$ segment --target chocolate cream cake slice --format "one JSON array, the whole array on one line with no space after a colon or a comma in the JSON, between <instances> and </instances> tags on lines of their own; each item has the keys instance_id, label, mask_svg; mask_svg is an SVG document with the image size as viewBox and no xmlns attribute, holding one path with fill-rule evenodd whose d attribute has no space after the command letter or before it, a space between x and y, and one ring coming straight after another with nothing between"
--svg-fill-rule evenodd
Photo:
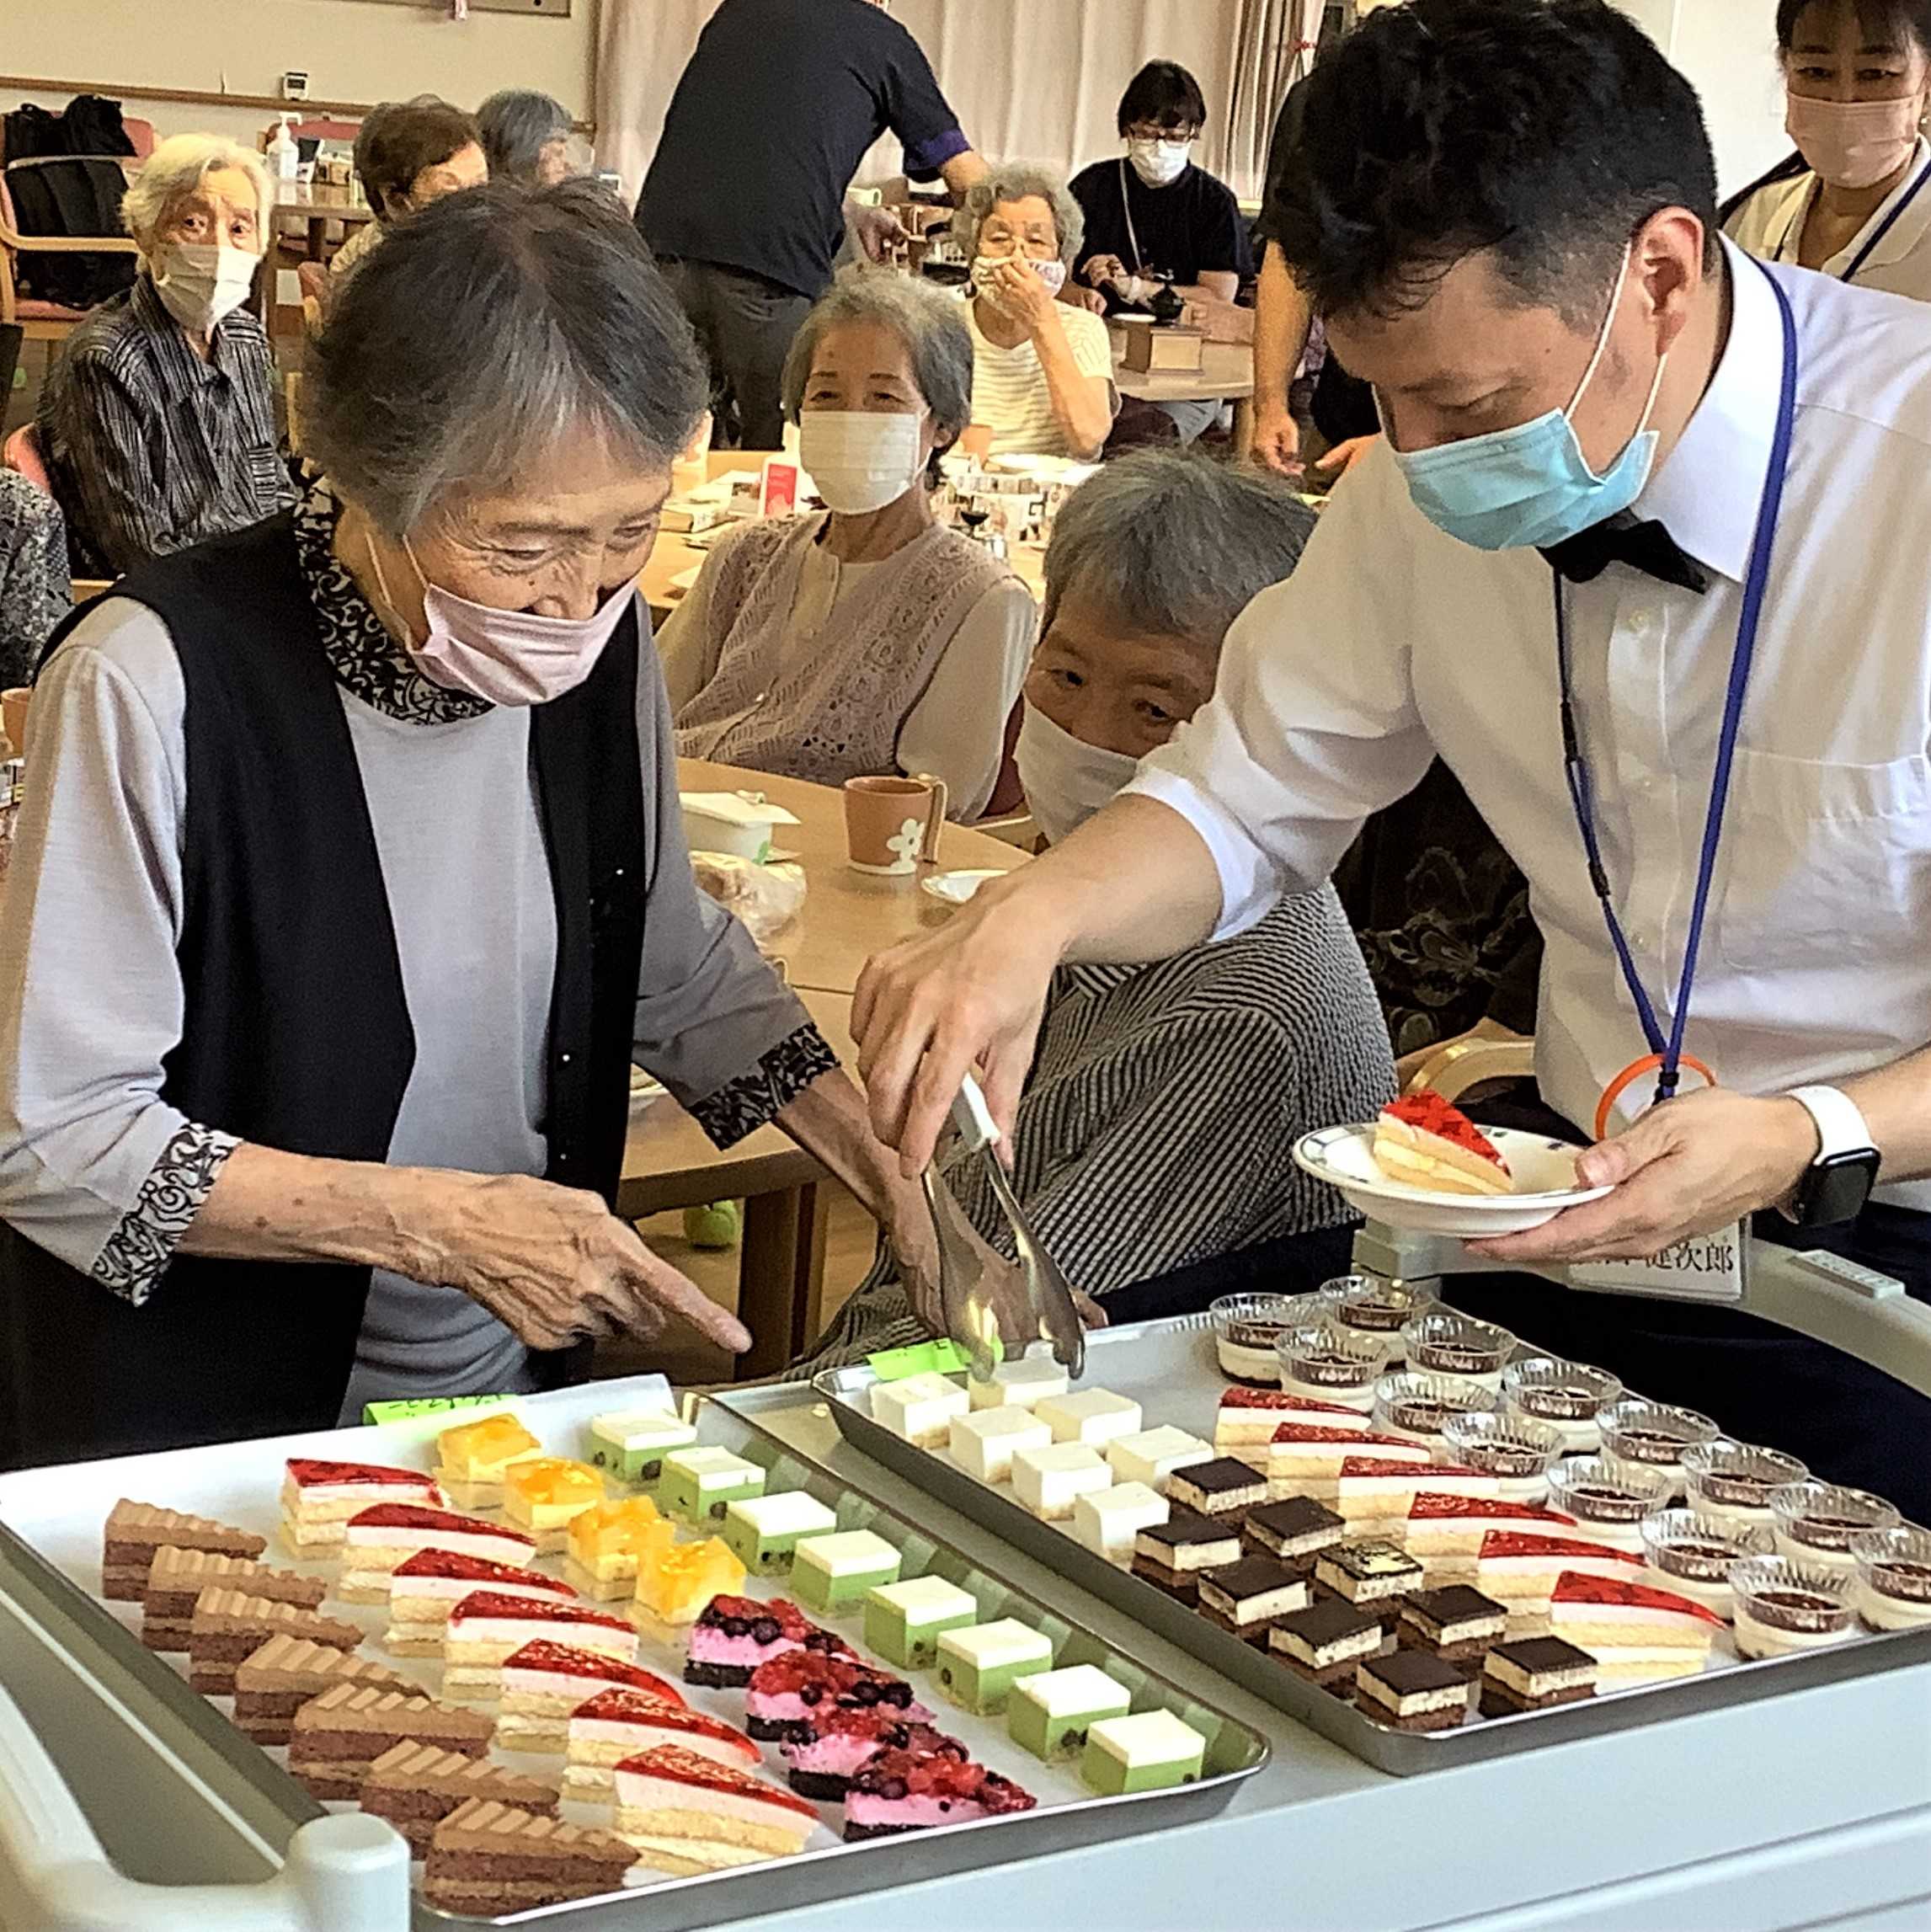
<instances>
[{"instance_id":1,"label":"chocolate cream cake slice","mask_svg":"<svg viewBox=\"0 0 1931 1932\"><path fill-rule=\"evenodd\" d=\"M258 1745L287 1745L296 1712L302 1705L341 1682L413 1691L415 1686L395 1671L362 1657L284 1632L270 1638L239 1665L235 1674L233 1721Z\"/></svg>"},{"instance_id":2,"label":"chocolate cream cake slice","mask_svg":"<svg viewBox=\"0 0 1931 1932\"><path fill-rule=\"evenodd\" d=\"M327 1592L324 1580L214 1552L163 1545L155 1555L143 1600L142 1642L147 1648L163 1652L187 1652L195 1604L203 1590L215 1585L237 1590L250 1597L294 1604L310 1610L318 1609Z\"/></svg>"},{"instance_id":3,"label":"chocolate cream cake slice","mask_svg":"<svg viewBox=\"0 0 1931 1932\"><path fill-rule=\"evenodd\" d=\"M583 1828L486 1799L468 1801L435 1828L426 1862L423 1895L428 1903L453 1913L488 1919L520 1910L600 1896L622 1889L626 1874L638 1860L635 1850L610 1833Z\"/></svg>"},{"instance_id":4,"label":"chocolate cream cake slice","mask_svg":"<svg viewBox=\"0 0 1931 1932\"><path fill-rule=\"evenodd\" d=\"M476 1759L486 1755L495 1729L494 1719L485 1713L437 1704L427 1697L348 1682L333 1687L302 1705L295 1716L289 1747L289 1769L317 1799L357 1799L370 1765L399 1742L428 1743Z\"/></svg>"},{"instance_id":5,"label":"chocolate cream cake slice","mask_svg":"<svg viewBox=\"0 0 1931 1932\"><path fill-rule=\"evenodd\" d=\"M216 1585L204 1589L197 1599L190 1622L188 1646L190 1686L207 1696L232 1695L238 1667L271 1637L280 1633L305 1639L342 1651L355 1651L364 1639L360 1626L291 1603L280 1602Z\"/></svg>"},{"instance_id":6,"label":"chocolate cream cake slice","mask_svg":"<svg viewBox=\"0 0 1931 1932\"><path fill-rule=\"evenodd\" d=\"M397 1743L371 1764L361 1787L360 1808L393 1823L419 1855L427 1850L436 1826L472 1800L489 1800L535 1816L555 1817L558 1794L547 1785L462 1753L412 1740Z\"/></svg>"},{"instance_id":7,"label":"chocolate cream cake slice","mask_svg":"<svg viewBox=\"0 0 1931 1932\"><path fill-rule=\"evenodd\" d=\"M266 1539L211 1519L129 1499L118 1501L104 1527L103 1593L109 1600L142 1601L153 1559L162 1546L200 1550L243 1559L259 1558L266 1546Z\"/></svg>"}]
</instances>

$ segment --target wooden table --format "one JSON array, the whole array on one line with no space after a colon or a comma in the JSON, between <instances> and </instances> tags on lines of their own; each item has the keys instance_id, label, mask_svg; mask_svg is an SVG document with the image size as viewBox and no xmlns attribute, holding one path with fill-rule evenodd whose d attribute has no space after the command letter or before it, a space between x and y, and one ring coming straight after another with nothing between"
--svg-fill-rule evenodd
<instances>
[{"instance_id":1,"label":"wooden table","mask_svg":"<svg viewBox=\"0 0 1931 1932\"><path fill-rule=\"evenodd\" d=\"M1111 329L1115 359L1114 382L1121 394L1150 403L1230 399L1235 403L1235 441L1237 453L1243 457L1251 450L1253 436L1254 353L1251 344L1208 342L1203 345L1203 367L1199 372L1161 371L1142 373L1126 369L1123 361L1126 338L1123 330Z\"/></svg>"},{"instance_id":2,"label":"wooden table","mask_svg":"<svg viewBox=\"0 0 1931 1932\"><path fill-rule=\"evenodd\" d=\"M332 221L352 227L374 220L374 210L349 186L275 179L272 183L274 216L296 216L307 222L308 259L318 262L323 260L327 224Z\"/></svg>"},{"instance_id":3,"label":"wooden table","mask_svg":"<svg viewBox=\"0 0 1931 1932\"><path fill-rule=\"evenodd\" d=\"M762 1129L727 1152L719 1152L684 1109L665 1098L632 1120L617 1209L627 1220L741 1197L747 1203L740 1260L739 1314L755 1337L752 1348L735 1366L739 1380L775 1374L814 1338L821 1325L825 1203L818 1187L827 1177L814 1160L775 1126ZM832 788L695 761L680 761L680 786L683 790L760 790L799 817L800 825L785 829L807 872L809 890L801 917L771 945L809 1012L847 1069L856 1069L856 1049L850 1033L851 995L871 954L947 916L945 910L919 891L917 878L885 878L859 873L846 865L842 797ZM984 834L948 826L941 856L944 867L1010 870L1026 862L1024 853Z\"/></svg>"}]
</instances>

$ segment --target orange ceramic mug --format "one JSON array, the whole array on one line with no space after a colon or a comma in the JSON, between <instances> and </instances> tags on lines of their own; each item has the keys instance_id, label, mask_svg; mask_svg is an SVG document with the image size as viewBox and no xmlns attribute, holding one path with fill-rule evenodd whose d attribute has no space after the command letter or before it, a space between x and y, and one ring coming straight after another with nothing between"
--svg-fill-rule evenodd
<instances>
[{"instance_id":1,"label":"orange ceramic mug","mask_svg":"<svg viewBox=\"0 0 1931 1932\"><path fill-rule=\"evenodd\" d=\"M0 731L11 743L13 756L24 755L26 723L30 696L30 688L20 687L0 692Z\"/></svg>"},{"instance_id":2,"label":"orange ceramic mug","mask_svg":"<svg viewBox=\"0 0 1931 1932\"><path fill-rule=\"evenodd\" d=\"M915 873L920 860L936 862L948 803L947 787L938 778L923 775L917 777L861 777L845 782L844 797L850 864L860 871L879 875L906 875Z\"/></svg>"}]
</instances>

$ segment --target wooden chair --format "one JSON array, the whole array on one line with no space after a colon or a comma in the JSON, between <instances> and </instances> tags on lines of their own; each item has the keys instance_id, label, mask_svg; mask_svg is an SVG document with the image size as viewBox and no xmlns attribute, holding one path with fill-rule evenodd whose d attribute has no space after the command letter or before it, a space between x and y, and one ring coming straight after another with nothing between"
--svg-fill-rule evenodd
<instances>
[{"instance_id":1,"label":"wooden chair","mask_svg":"<svg viewBox=\"0 0 1931 1932\"><path fill-rule=\"evenodd\" d=\"M87 311L20 295L18 290L18 270L24 256L69 254L137 254L136 243L125 235L99 237L27 237L18 232L13 205L3 175L0 173L0 323L20 324L28 340L61 341L84 319Z\"/></svg>"},{"instance_id":2,"label":"wooden chair","mask_svg":"<svg viewBox=\"0 0 1931 1932\"><path fill-rule=\"evenodd\" d=\"M0 447L0 466L21 474L46 494L53 495L53 488L39 443L35 426L30 423L21 426Z\"/></svg>"}]
</instances>

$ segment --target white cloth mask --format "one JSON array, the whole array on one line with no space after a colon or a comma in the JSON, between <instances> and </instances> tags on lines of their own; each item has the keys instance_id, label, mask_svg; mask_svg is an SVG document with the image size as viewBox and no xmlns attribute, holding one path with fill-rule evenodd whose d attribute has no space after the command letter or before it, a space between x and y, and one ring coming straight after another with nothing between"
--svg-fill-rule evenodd
<instances>
[{"instance_id":1,"label":"white cloth mask","mask_svg":"<svg viewBox=\"0 0 1931 1932\"><path fill-rule=\"evenodd\" d=\"M248 300L260 257L227 244L165 243L156 252L151 270L156 291L170 315L191 335L205 335Z\"/></svg>"},{"instance_id":2,"label":"white cloth mask","mask_svg":"<svg viewBox=\"0 0 1931 1932\"><path fill-rule=\"evenodd\" d=\"M1026 705L1016 749L1017 770L1031 816L1049 842L1058 843L1111 802L1134 776L1139 764L1135 757L1090 744L1072 735L1029 702Z\"/></svg>"},{"instance_id":3,"label":"white cloth mask","mask_svg":"<svg viewBox=\"0 0 1931 1932\"><path fill-rule=\"evenodd\" d=\"M840 515L857 515L875 512L898 500L919 482L924 467L921 432L925 414L810 409L801 412L799 421L799 459L827 507Z\"/></svg>"},{"instance_id":4,"label":"white cloth mask","mask_svg":"<svg viewBox=\"0 0 1931 1932\"><path fill-rule=\"evenodd\" d=\"M1148 188L1160 188L1172 184L1189 165L1190 141L1129 139L1127 143L1128 157L1136 173Z\"/></svg>"},{"instance_id":5,"label":"white cloth mask","mask_svg":"<svg viewBox=\"0 0 1931 1932\"><path fill-rule=\"evenodd\" d=\"M972 265L972 281L977 292L1002 311L1007 307L998 290L994 273L1008 260L1021 260L1036 274L1051 296L1057 297L1063 289L1067 277L1066 264L1057 258L1038 261L1024 258L976 258Z\"/></svg>"}]
</instances>

